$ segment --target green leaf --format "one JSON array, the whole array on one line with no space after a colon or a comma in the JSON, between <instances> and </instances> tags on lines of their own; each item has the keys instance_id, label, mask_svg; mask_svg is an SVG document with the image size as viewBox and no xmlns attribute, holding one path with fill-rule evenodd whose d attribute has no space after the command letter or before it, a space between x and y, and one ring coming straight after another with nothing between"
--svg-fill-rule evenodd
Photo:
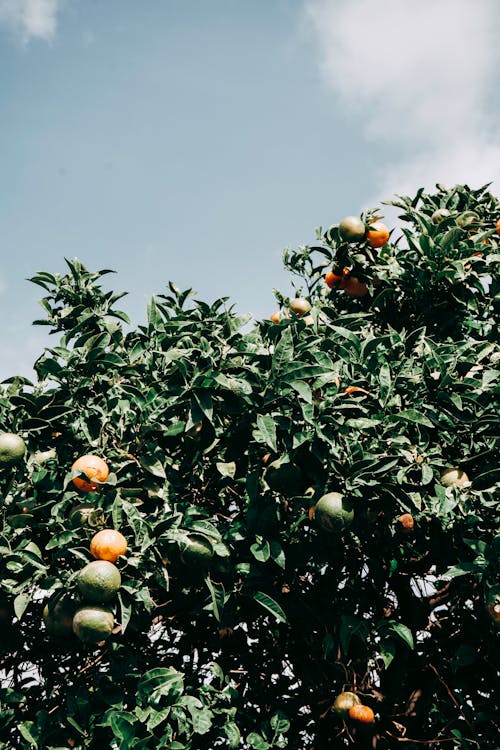
<instances>
[{"instance_id":1,"label":"green leaf","mask_svg":"<svg viewBox=\"0 0 500 750\"><path fill-rule=\"evenodd\" d=\"M432 422L423 414L413 409L409 409L398 412L400 413L394 416L399 420L406 421L425 426L432 428L434 426Z\"/></svg>"},{"instance_id":2,"label":"green leaf","mask_svg":"<svg viewBox=\"0 0 500 750\"><path fill-rule=\"evenodd\" d=\"M260 591L256 591L253 596L254 600L258 602L261 606L272 614L281 622L286 623L287 621L286 614L278 603L271 597L265 593Z\"/></svg>"},{"instance_id":3,"label":"green leaf","mask_svg":"<svg viewBox=\"0 0 500 750\"><path fill-rule=\"evenodd\" d=\"M234 478L236 471L236 463L233 461L229 462L217 462L216 465L218 471L223 477Z\"/></svg>"},{"instance_id":4,"label":"green leaf","mask_svg":"<svg viewBox=\"0 0 500 750\"><path fill-rule=\"evenodd\" d=\"M414 641L413 636L411 631L408 627L401 623L392 622L389 629L399 637L410 649L414 650Z\"/></svg>"},{"instance_id":5,"label":"green leaf","mask_svg":"<svg viewBox=\"0 0 500 750\"><path fill-rule=\"evenodd\" d=\"M17 618L21 620L31 600L31 595L24 593L20 593L15 597L14 602L14 611Z\"/></svg>"},{"instance_id":6,"label":"green leaf","mask_svg":"<svg viewBox=\"0 0 500 750\"><path fill-rule=\"evenodd\" d=\"M261 735L255 732L251 732L253 733L248 734L246 738L247 743L255 750L268 750L271 746Z\"/></svg>"},{"instance_id":7,"label":"green leaf","mask_svg":"<svg viewBox=\"0 0 500 750\"><path fill-rule=\"evenodd\" d=\"M272 416L259 414L257 417L256 422L260 438L259 442L262 442L269 446L273 452L277 452L277 446L276 427L275 422Z\"/></svg>"},{"instance_id":8,"label":"green leaf","mask_svg":"<svg viewBox=\"0 0 500 750\"><path fill-rule=\"evenodd\" d=\"M230 721L224 725L224 731L226 735L228 741L229 747L233 749L238 747L240 743L241 735L238 726L234 722Z\"/></svg>"}]
</instances>

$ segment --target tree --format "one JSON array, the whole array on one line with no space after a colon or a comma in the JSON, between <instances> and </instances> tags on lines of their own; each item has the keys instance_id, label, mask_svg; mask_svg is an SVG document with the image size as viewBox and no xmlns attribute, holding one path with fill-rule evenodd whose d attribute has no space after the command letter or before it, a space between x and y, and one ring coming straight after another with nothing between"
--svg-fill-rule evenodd
<instances>
[{"instance_id":1,"label":"tree","mask_svg":"<svg viewBox=\"0 0 500 750\"><path fill-rule=\"evenodd\" d=\"M31 281L45 289L43 321L59 339L35 362L36 382L16 376L5 383L0 400L0 428L23 438L27 447L0 468L2 522L0 570L0 741L5 748L255 748L345 748L497 747L498 580L500 541L498 526L498 332L499 203L486 189L436 187L435 193L396 198L406 229L380 248L371 247L368 234L349 243L334 226L318 233L316 244L284 253L285 266L298 278L296 292L312 304L312 319L293 313L257 323L251 331L223 298L210 306L173 286L148 304L147 324L134 326L115 306L122 295L103 291L100 279L110 271L89 272L79 261L68 261L68 275L36 274ZM103 604L103 641L88 643L70 632L75 607L89 606L80 573L92 559L89 542L102 527L122 532L128 548L118 559L111 602ZM88 453L104 459L112 473L85 493L71 481L87 477L72 463ZM343 691L375 713L356 708L367 724L338 711ZM368 230L377 218L372 211L361 218ZM276 292L286 310L291 300Z\"/></svg>"}]
</instances>

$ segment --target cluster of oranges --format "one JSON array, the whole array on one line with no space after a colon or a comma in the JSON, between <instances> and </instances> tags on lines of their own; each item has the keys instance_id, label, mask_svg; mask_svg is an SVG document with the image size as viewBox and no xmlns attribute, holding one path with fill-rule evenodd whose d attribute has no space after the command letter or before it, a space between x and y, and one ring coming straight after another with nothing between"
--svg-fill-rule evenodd
<instances>
[{"instance_id":1,"label":"cluster of oranges","mask_svg":"<svg viewBox=\"0 0 500 750\"><path fill-rule=\"evenodd\" d=\"M390 235L389 229L379 220L375 220L367 226L360 218L353 216L348 216L341 221L338 227L338 233L341 239L348 243L354 243L367 242L370 247L375 249L382 247L388 242ZM350 297L362 297L368 294L368 286L350 273L350 269L345 267L340 272L328 271L325 277L325 282L330 289L336 289L344 291Z\"/></svg>"},{"instance_id":2,"label":"cluster of oranges","mask_svg":"<svg viewBox=\"0 0 500 750\"><path fill-rule=\"evenodd\" d=\"M344 719L348 718L357 723L362 724L373 724L375 721L375 716L373 711L369 706L362 704L360 699L356 693L349 691L342 691L335 699L333 706L333 711L339 716Z\"/></svg>"},{"instance_id":3,"label":"cluster of oranges","mask_svg":"<svg viewBox=\"0 0 500 750\"><path fill-rule=\"evenodd\" d=\"M51 635L66 635L73 631L83 643L95 644L105 640L112 633L114 626L114 613L108 606L116 596L121 586L121 574L115 563L127 550L127 540L119 531L111 528L98 531L90 541L90 552L94 560L90 562L77 574L76 583L82 602L78 609L70 599L57 598L55 603L45 605L43 616L47 630ZM86 493L95 491L109 477L109 469L104 459L92 454L87 454L75 460L72 469L82 475L75 476L72 481L79 490Z\"/></svg>"}]
</instances>

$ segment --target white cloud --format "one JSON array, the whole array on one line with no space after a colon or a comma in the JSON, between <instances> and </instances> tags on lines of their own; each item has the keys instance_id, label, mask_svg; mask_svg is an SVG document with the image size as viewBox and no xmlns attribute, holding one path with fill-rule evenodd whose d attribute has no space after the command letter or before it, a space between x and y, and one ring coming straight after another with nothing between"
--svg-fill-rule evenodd
<instances>
[{"instance_id":1,"label":"white cloud","mask_svg":"<svg viewBox=\"0 0 500 750\"><path fill-rule=\"evenodd\" d=\"M54 38L57 27L57 15L61 4L60 0L0 0L0 23L15 31L22 39L23 43L28 43L30 39L35 38L50 42Z\"/></svg>"},{"instance_id":2,"label":"white cloud","mask_svg":"<svg viewBox=\"0 0 500 750\"><path fill-rule=\"evenodd\" d=\"M319 44L321 68L327 84L350 114L363 119L365 136L369 140L395 144L395 160L382 167L379 179L380 197L388 197L394 193L412 192L421 185L432 187L437 181L449 185L460 182L476 187L500 177L500 146L498 142L500 119L492 104L500 57L498 30L500 22L500 6L496 0L380 0L311 0L305 5Z\"/></svg>"}]
</instances>

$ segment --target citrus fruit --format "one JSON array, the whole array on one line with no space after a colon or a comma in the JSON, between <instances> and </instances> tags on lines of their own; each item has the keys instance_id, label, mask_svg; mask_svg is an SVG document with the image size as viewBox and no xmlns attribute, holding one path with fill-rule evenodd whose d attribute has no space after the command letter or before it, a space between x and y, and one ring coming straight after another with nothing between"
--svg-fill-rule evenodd
<instances>
[{"instance_id":1,"label":"citrus fruit","mask_svg":"<svg viewBox=\"0 0 500 750\"><path fill-rule=\"evenodd\" d=\"M50 600L44 607L42 616L47 632L51 635L57 637L63 637L71 635L73 631L73 618L76 608L75 604L71 599L62 597L52 603Z\"/></svg>"},{"instance_id":2,"label":"citrus fruit","mask_svg":"<svg viewBox=\"0 0 500 750\"><path fill-rule=\"evenodd\" d=\"M264 477L271 490L287 495L292 496L301 494L305 487L305 482L303 472L296 464L290 463L281 463L278 459L268 464Z\"/></svg>"},{"instance_id":3,"label":"citrus fruit","mask_svg":"<svg viewBox=\"0 0 500 750\"><path fill-rule=\"evenodd\" d=\"M440 482L443 486L448 487L455 487L459 488L463 487L467 483L469 483L469 479L466 473L462 470L458 468L447 468L443 473L440 478Z\"/></svg>"},{"instance_id":4,"label":"citrus fruit","mask_svg":"<svg viewBox=\"0 0 500 750\"><path fill-rule=\"evenodd\" d=\"M478 214L473 211L465 211L457 217L456 221L457 225L463 229L467 229L472 227L479 222L479 218Z\"/></svg>"},{"instance_id":5,"label":"citrus fruit","mask_svg":"<svg viewBox=\"0 0 500 750\"><path fill-rule=\"evenodd\" d=\"M339 288L345 291L349 297L361 297L365 296L368 292L368 287L365 283L360 282L358 278L353 276L348 276L341 281Z\"/></svg>"},{"instance_id":6,"label":"citrus fruit","mask_svg":"<svg viewBox=\"0 0 500 750\"><path fill-rule=\"evenodd\" d=\"M72 479L74 485L83 492L91 492L97 490L99 486L98 482L105 482L109 474L109 469L105 461L101 458L92 454L87 454L78 458L72 465L72 469L80 472L86 475L89 480L97 480L97 482L91 481L89 482L78 476Z\"/></svg>"},{"instance_id":7,"label":"citrus fruit","mask_svg":"<svg viewBox=\"0 0 500 750\"><path fill-rule=\"evenodd\" d=\"M436 225L438 224L446 218L450 216L450 211L445 208L440 208L435 211L434 212L431 217L431 221Z\"/></svg>"},{"instance_id":8,"label":"citrus fruit","mask_svg":"<svg viewBox=\"0 0 500 750\"><path fill-rule=\"evenodd\" d=\"M272 322L277 324L278 323L281 321L281 313L280 311L276 311L270 315L270 319Z\"/></svg>"},{"instance_id":9,"label":"citrus fruit","mask_svg":"<svg viewBox=\"0 0 500 750\"><path fill-rule=\"evenodd\" d=\"M333 271L328 271L325 276L325 282L327 286L331 289L336 288L338 284L343 280L343 276L335 274Z\"/></svg>"},{"instance_id":10,"label":"citrus fruit","mask_svg":"<svg viewBox=\"0 0 500 750\"><path fill-rule=\"evenodd\" d=\"M346 216L339 224L338 230L341 239L347 242L361 242L365 237L366 229L365 225L358 216Z\"/></svg>"},{"instance_id":11,"label":"citrus fruit","mask_svg":"<svg viewBox=\"0 0 500 750\"><path fill-rule=\"evenodd\" d=\"M19 461L24 457L26 450L26 445L23 439L19 435L12 433L5 432L0 434L0 468L11 466Z\"/></svg>"},{"instance_id":12,"label":"citrus fruit","mask_svg":"<svg viewBox=\"0 0 500 750\"><path fill-rule=\"evenodd\" d=\"M104 603L113 599L121 585L121 576L117 567L109 561L101 560L97 560L87 564L80 572L77 577L77 585L84 599L96 603Z\"/></svg>"},{"instance_id":13,"label":"citrus fruit","mask_svg":"<svg viewBox=\"0 0 500 750\"><path fill-rule=\"evenodd\" d=\"M209 539L201 533L193 533L186 536L181 543L181 558L184 563L191 567L207 567L210 563L214 553L212 545Z\"/></svg>"},{"instance_id":14,"label":"citrus fruit","mask_svg":"<svg viewBox=\"0 0 500 750\"><path fill-rule=\"evenodd\" d=\"M324 531L333 532L341 531L348 527L352 524L354 517L354 511L349 500L345 499L343 495L337 492L332 492L322 496L316 504L314 516L316 522Z\"/></svg>"},{"instance_id":15,"label":"citrus fruit","mask_svg":"<svg viewBox=\"0 0 500 750\"><path fill-rule=\"evenodd\" d=\"M127 542L125 538L120 532L113 529L102 529L94 535L91 541L90 550L92 556L98 560L105 560L114 563L120 556L125 554L127 549Z\"/></svg>"},{"instance_id":16,"label":"citrus fruit","mask_svg":"<svg viewBox=\"0 0 500 750\"><path fill-rule=\"evenodd\" d=\"M78 609L75 614L73 620L73 631L80 640L85 643L95 644L107 639L112 632L114 625L114 615L108 608L97 606L83 606Z\"/></svg>"},{"instance_id":17,"label":"citrus fruit","mask_svg":"<svg viewBox=\"0 0 500 750\"><path fill-rule=\"evenodd\" d=\"M359 698L355 693L347 691L343 691L336 697L333 705L333 709L336 714L343 717L347 716L351 707L355 705L359 705L361 702Z\"/></svg>"},{"instance_id":18,"label":"citrus fruit","mask_svg":"<svg viewBox=\"0 0 500 750\"><path fill-rule=\"evenodd\" d=\"M405 513L398 517L397 522L400 529L403 533L409 535L414 531L415 523L413 516L409 513Z\"/></svg>"},{"instance_id":19,"label":"citrus fruit","mask_svg":"<svg viewBox=\"0 0 500 750\"><path fill-rule=\"evenodd\" d=\"M289 307L292 312L298 316L301 317L307 314L311 309L311 304L304 298L295 298L290 301Z\"/></svg>"},{"instance_id":20,"label":"citrus fruit","mask_svg":"<svg viewBox=\"0 0 500 750\"><path fill-rule=\"evenodd\" d=\"M495 226L497 235L500 235L500 219L498 219Z\"/></svg>"},{"instance_id":21,"label":"citrus fruit","mask_svg":"<svg viewBox=\"0 0 500 750\"><path fill-rule=\"evenodd\" d=\"M350 708L348 712L349 718L360 723L367 724L374 723L375 719L374 713L372 709L364 704L359 703L354 705Z\"/></svg>"},{"instance_id":22,"label":"citrus fruit","mask_svg":"<svg viewBox=\"0 0 500 750\"><path fill-rule=\"evenodd\" d=\"M367 238L369 245L373 248L380 248L388 242L390 234L389 229L380 221L375 221L368 227Z\"/></svg>"},{"instance_id":23,"label":"citrus fruit","mask_svg":"<svg viewBox=\"0 0 500 750\"><path fill-rule=\"evenodd\" d=\"M105 519L103 509L90 504L80 504L71 511L69 518L70 525L73 529L87 525L92 528L98 527L104 525Z\"/></svg>"},{"instance_id":24,"label":"citrus fruit","mask_svg":"<svg viewBox=\"0 0 500 750\"><path fill-rule=\"evenodd\" d=\"M303 317L303 319L304 323L309 326L314 324L314 317L311 315L307 315Z\"/></svg>"}]
</instances>

